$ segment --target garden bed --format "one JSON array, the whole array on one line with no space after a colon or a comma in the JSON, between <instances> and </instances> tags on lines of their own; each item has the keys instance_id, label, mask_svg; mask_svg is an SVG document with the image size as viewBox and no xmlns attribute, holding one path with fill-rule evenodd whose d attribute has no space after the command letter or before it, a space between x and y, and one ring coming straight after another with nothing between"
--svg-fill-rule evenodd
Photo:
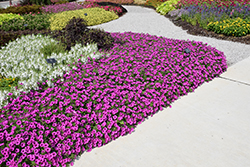
<instances>
[{"instance_id":1,"label":"garden bed","mask_svg":"<svg viewBox=\"0 0 250 167\"><path fill-rule=\"evenodd\" d=\"M184 30L187 30L187 33L192 35L203 36L213 38L230 41L242 43L247 44L249 45L250 43L250 34L249 34L245 36L237 37L231 36L227 36L223 34L219 34L212 31L207 30L202 28L198 25L192 25L189 23L180 19L179 20L175 20L176 17L172 16L172 17L169 15L165 15L165 17L171 20L176 26L180 27Z\"/></svg>"},{"instance_id":2,"label":"garden bed","mask_svg":"<svg viewBox=\"0 0 250 167\"><path fill-rule=\"evenodd\" d=\"M7 43L0 51L1 65L2 69L1 74L2 93L0 119L0 165L15 167L19 164L25 167L38 165L48 167L72 165L72 160L86 151L90 151L96 147L100 147L120 137L132 132L136 126L165 107L170 107L172 103L180 97L192 92L199 86L205 82L209 82L227 70L226 59L224 53L208 45L201 42L170 39L142 33L127 32L123 33L111 33L98 29L90 29L86 26L98 17L93 14L93 18L83 19L92 14L84 9L79 18L73 17L67 19L67 23L56 23L54 30L21 30L9 32L9 38L13 40ZM54 10L47 7L47 12L52 11L54 18L58 13L61 20L70 14L75 15L76 12ZM107 11L109 7L104 6L103 10L94 8L96 4L85 4L94 10ZM54 58L58 62L53 66L45 62L49 58ZM110 11L107 15L118 18L118 14ZM37 11L41 9L33 6L28 9ZM169 17L175 24L185 24L173 20ZM44 28L51 26L44 23ZM25 31L25 37L20 35ZM34 35L36 31L41 34ZM239 39L244 37L233 37ZM102 16L103 20L108 19ZM10 23L4 22L5 25ZM22 20L18 20L23 24Z\"/></svg>"},{"instance_id":3,"label":"garden bed","mask_svg":"<svg viewBox=\"0 0 250 167\"><path fill-rule=\"evenodd\" d=\"M85 151L91 151L93 148L102 146L119 137L132 132L137 125L144 121L144 119L154 114L165 107L171 107L171 103L180 97L194 91L202 83L210 81L225 71L227 67L225 57L223 53L207 45L200 42L179 40L171 40L166 38L142 34L128 32L126 33L111 33L112 37L123 40L124 44L115 44L111 50L102 52L110 55L93 59L88 59L87 63L80 60L76 63L72 64L71 70L64 74L63 77L52 79L53 87L48 87L48 82L40 83L39 90L33 90L28 93L21 94L18 98L13 98L9 100L9 104L3 107L1 116L2 140L5 139L2 146L3 159L1 160L9 165L14 162L9 161L13 158L25 164L33 165L38 164L48 166L53 166L67 164ZM18 152L14 154L9 153L13 151Z\"/></svg>"}]
</instances>

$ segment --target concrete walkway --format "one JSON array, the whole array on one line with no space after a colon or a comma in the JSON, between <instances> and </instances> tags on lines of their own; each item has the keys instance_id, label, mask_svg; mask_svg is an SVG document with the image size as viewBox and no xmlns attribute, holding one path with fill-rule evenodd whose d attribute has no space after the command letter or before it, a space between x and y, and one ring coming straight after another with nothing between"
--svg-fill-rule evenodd
<instances>
[{"instance_id":1,"label":"concrete walkway","mask_svg":"<svg viewBox=\"0 0 250 167\"><path fill-rule=\"evenodd\" d=\"M0 8L6 8L10 6L9 1L0 1ZM17 4L19 1L17 0L13 0L15 1L12 0L12 6L13 5Z\"/></svg>"},{"instance_id":2,"label":"concrete walkway","mask_svg":"<svg viewBox=\"0 0 250 167\"><path fill-rule=\"evenodd\" d=\"M125 5L125 7L129 12L117 20L91 27L96 28L102 28L107 31L112 32L123 32L128 31L145 33L177 39L187 39L199 41L200 38L207 40L208 45L215 47L219 50L224 52L230 64L228 70L219 77L208 83L205 83L196 89L194 92L180 98L173 103L171 108L166 108L148 119L138 126L133 133L127 135L119 138L102 147L93 149L92 151L83 153L74 163L73 167L250 167L250 79L250 46L237 43L233 45L229 42L210 38L189 35L180 28L175 28L173 32L170 26L176 26L163 16L160 15L153 10L145 8ZM242 58L233 58L240 52L245 54ZM227 44L229 48L235 47L233 52L226 49Z\"/></svg>"}]
</instances>

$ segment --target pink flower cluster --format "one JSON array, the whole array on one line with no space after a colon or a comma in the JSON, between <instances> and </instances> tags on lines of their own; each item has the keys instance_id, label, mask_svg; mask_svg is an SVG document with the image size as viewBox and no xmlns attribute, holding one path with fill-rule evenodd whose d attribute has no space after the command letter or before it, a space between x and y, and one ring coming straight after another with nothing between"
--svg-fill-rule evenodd
<instances>
[{"instance_id":1,"label":"pink flower cluster","mask_svg":"<svg viewBox=\"0 0 250 167\"><path fill-rule=\"evenodd\" d=\"M106 52L112 54L108 57L103 56L98 60L88 58L88 63L76 62L77 69L72 70L61 78L57 78L52 82L56 83L54 88L50 88L46 87L46 83L42 83L39 91L32 91L26 94L24 93L16 99L11 99L11 101L7 106L3 107L0 117L1 126L0 129L0 164L6 163L9 167L16 167L20 164L25 167L35 166L56 167L62 166L64 167L86 150L89 151L96 147L100 147L117 138L132 132L136 126L144 121L148 116L152 116L158 111L168 106L179 97L185 95L193 90L203 83L211 80L227 70L227 66L225 57L223 53L209 46L200 42L168 39L167 38L129 32L123 33L110 33L114 38L124 40L125 44L115 44L111 50ZM186 48L190 49L191 53L184 53Z\"/></svg>"},{"instance_id":2,"label":"pink flower cluster","mask_svg":"<svg viewBox=\"0 0 250 167\"><path fill-rule=\"evenodd\" d=\"M84 0L87 2L103 2L103 0Z\"/></svg>"},{"instance_id":3,"label":"pink flower cluster","mask_svg":"<svg viewBox=\"0 0 250 167\"><path fill-rule=\"evenodd\" d=\"M107 11L111 11L112 12L113 11L117 14L122 13L122 9L120 7L110 6L103 6L99 7L102 8L106 10Z\"/></svg>"},{"instance_id":4,"label":"pink flower cluster","mask_svg":"<svg viewBox=\"0 0 250 167\"><path fill-rule=\"evenodd\" d=\"M85 0L85 2L108 2L120 4L133 4L134 0Z\"/></svg>"},{"instance_id":5,"label":"pink flower cluster","mask_svg":"<svg viewBox=\"0 0 250 167\"><path fill-rule=\"evenodd\" d=\"M43 7L41 7L41 11L44 13L57 13L65 11L74 10L82 9L84 8L88 8L99 7L105 9L107 11L112 11L119 15L121 12L122 14L122 9L120 7L110 6L102 6L98 5L95 3L91 3L85 4L81 3L77 3L71 2L73 3L61 4L51 5L47 5Z\"/></svg>"},{"instance_id":6,"label":"pink flower cluster","mask_svg":"<svg viewBox=\"0 0 250 167\"><path fill-rule=\"evenodd\" d=\"M77 3L71 2L73 3L59 4L51 5L47 5L43 7L41 7L41 11L44 13L57 13L65 11L74 10L83 9L82 5L81 5Z\"/></svg>"},{"instance_id":7,"label":"pink flower cluster","mask_svg":"<svg viewBox=\"0 0 250 167\"><path fill-rule=\"evenodd\" d=\"M120 15L122 13L122 9L120 7L112 6L101 6L93 2L89 2L84 4L83 3L79 3L84 7L82 8L88 8L99 7L105 9L107 11L112 11L116 13L118 15Z\"/></svg>"}]
</instances>

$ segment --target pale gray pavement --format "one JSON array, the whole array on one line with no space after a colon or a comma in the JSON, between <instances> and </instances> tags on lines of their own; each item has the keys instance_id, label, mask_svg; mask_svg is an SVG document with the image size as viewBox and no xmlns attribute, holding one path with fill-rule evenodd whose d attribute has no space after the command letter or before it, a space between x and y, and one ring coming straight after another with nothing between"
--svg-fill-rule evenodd
<instances>
[{"instance_id":1,"label":"pale gray pavement","mask_svg":"<svg viewBox=\"0 0 250 167\"><path fill-rule=\"evenodd\" d=\"M148 119L136 127L134 132L125 136L119 138L100 148L95 148L90 152L83 153L74 163L73 167L250 167L250 78L250 45L243 44L209 38L190 35L164 17L157 13L152 9L123 5L129 12L122 17L116 20L96 26L92 26L92 28L102 28L107 31L112 32L131 32L147 33L152 35L163 36L169 38L201 41L224 52L230 65L228 69L220 77L213 80L198 87L194 92L180 98L173 103L171 108L166 108Z\"/></svg>"},{"instance_id":2,"label":"pale gray pavement","mask_svg":"<svg viewBox=\"0 0 250 167\"><path fill-rule=\"evenodd\" d=\"M9 3L9 1L0 1L0 8L6 8L10 6ZM14 1L12 1L12 5L16 4L20 1L16 0Z\"/></svg>"}]
</instances>

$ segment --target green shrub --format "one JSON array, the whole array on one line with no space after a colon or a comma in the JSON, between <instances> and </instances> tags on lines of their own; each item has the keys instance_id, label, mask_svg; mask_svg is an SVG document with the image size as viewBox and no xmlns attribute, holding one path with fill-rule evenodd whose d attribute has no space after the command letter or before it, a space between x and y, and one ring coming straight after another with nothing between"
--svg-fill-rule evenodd
<instances>
[{"instance_id":1,"label":"green shrub","mask_svg":"<svg viewBox=\"0 0 250 167\"><path fill-rule=\"evenodd\" d=\"M65 0L60 0L54 4L65 4L70 2L66 0Z\"/></svg>"},{"instance_id":2,"label":"green shrub","mask_svg":"<svg viewBox=\"0 0 250 167\"><path fill-rule=\"evenodd\" d=\"M4 22L2 23L4 24L0 25L0 29L6 31L11 31L24 30L31 29L29 30L38 29L36 30L48 29L50 26L49 17L50 19L49 15L36 15L26 14L28 15L23 15L23 19L19 19L15 18L8 21L9 22Z\"/></svg>"},{"instance_id":3,"label":"green shrub","mask_svg":"<svg viewBox=\"0 0 250 167\"><path fill-rule=\"evenodd\" d=\"M144 6L153 7L155 9L165 1L161 0L147 0L145 4L142 5Z\"/></svg>"},{"instance_id":4,"label":"green shrub","mask_svg":"<svg viewBox=\"0 0 250 167\"><path fill-rule=\"evenodd\" d=\"M173 10L176 9L174 6L176 4L181 0L169 0L165 2L160 5L156 8L156 11L163 15L166 15L168 12Z\"/></svg>"},{"instance_id":5,"label":"green shrub","mask_svg":"<svg viewBox=\"0 0 250 167\"><path fill-rule=\"evenodd\" d=\"M12 19L16 18L17 19L23 19L23 17L19 15L10 13L8 14L0 14L0 25L2 25L2 22L7 22Z\"/></svg>"},{"instance_id":6,"label":"green shrub","mask_svg":"<svg viewBox=\"0 0 250 167\"><path fill-rule=\"evenodd\" d=\"M29 0L31 4L42 5L51 5L52 4L51 0Z\"/></svg>"},{"instance_id":7,"label":"green shrub","mask_svg":"<svg viewBox=\"0 0 250 167\"><path fill-rule=\"evenodd\" d=\"M31 12L32 13L39 13L37 12L41 13L41 9L40 11L41 5L28 5L26 6L20 6L16 7L12 6L5 9L0 9L0 13L8 13L19 14L21 15L26 14Z\"/></svg>"},{"instance_id":8,"label":"green shrub","mask_svg":"<svg viewBox=\"0 0 250 167\"><path fill-rule=\"evenodd\" d=\"M234 36L239 37L244 36L248 34L250 34L250 20L248 19L243 19L239 17L238 18L230 19L222 20L224 21L210 22L208 25L208 30L210 30L215 32L219 34L223 34L229 36Z\"/></svg>"},{"instance_id":9,"label":"green shrub","mask_svg":"<svg viewBox=\"0 0 250 167\"><path fill-rule=\"evenodd\" d=\"M62 30L73 17L82 18L85 20L86 20L88 26L98 25L99 24L111 21L118 18L118 14L117 16L114 12L107 11L103 9L99 8L85 8L87 9L83 9L71 11L66 11L52 15L51 16L49 20L51 24L50 23L50 28L52 31L57 30Z\"/></svg>"},{"instance_id":10,"label":"green shrub","mask_svg":"<svg viewBox=\"0 0 250 167\"><path fill-rule=\"evenodd\" d=\"M21 6L30 5L31 4L30 0L19 0L19 5Z\"/></svg>"},{"instance_id":11,"label":"green shrub","mask_svg":"<svg viewBox=\"0 0 250 167\"><path fill-rule=\"evenodd\" d=\"M20 36L31 34L29 35L34 34L39 34L39 33L44 35L51 34L51 31L49 30L38 30L34 29L36 30L25 30L21 31L23 30L15 31L6 31L0 30L0 48L7 45L10 42L16 40L16 39L22 37Z\"/></svg>"},{"instance_id":12,"label":"green shrub","mask_svg":"<svg viewBox=\"0 0 250 167\"><path fill-rule=\"evenodd\" d=\"M21 35L17 33L11 33L3 31L0 31L0 48L7 45L9 42L14 40L18 38L19 37L21 37Z\"/></svg>"}]
</instances>

